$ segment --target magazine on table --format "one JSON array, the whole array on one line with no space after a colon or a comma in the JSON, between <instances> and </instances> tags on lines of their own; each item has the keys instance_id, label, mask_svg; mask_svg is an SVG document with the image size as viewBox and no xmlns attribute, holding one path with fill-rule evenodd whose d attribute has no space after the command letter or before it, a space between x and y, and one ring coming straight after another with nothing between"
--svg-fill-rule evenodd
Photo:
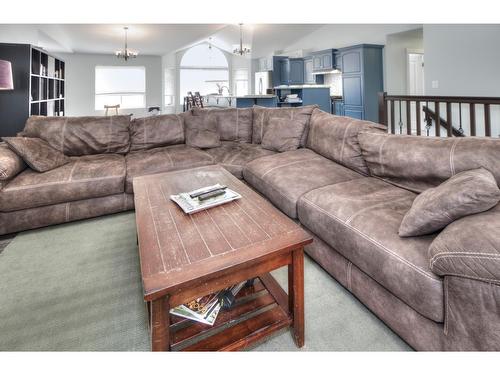
<instances>
[{"instance_id":1,"label":"magazine on table","mask_svg":"<svg viewBox=\"0 0 500 375\"><path fill-rule=\"evenodd\" d=\"M212 293L208 295L198 298L188 303L175 307L170 310L171 314L206 324L210 325L214 324L219 313L224 304L227 304L228 299L228 295L235 297L245 284L245 282L233 285L232 287L226 288L216 293Z\"/></svg>"},{"instance_id":2,"label":"magazine on table","mask_svg":"<svg viewBox=\"0 0 500 375\"><path fill-rule=\"evenodd\" d=\"M171 195L170 199L179 205L185 213L190 214L194 213L232 201L241 198L241 195L234 191L220 184L217 184L205 187L188 192L181 193L176 195Z\"/></svg>"}]
</instances>

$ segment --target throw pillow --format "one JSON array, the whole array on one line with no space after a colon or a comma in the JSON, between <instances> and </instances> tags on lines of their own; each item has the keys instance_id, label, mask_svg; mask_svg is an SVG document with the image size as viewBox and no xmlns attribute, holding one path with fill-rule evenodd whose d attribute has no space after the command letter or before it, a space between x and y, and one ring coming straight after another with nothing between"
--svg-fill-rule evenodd
<instances>
[{"instance_id":1,"label":"throw pillow","mask_svg":"<svg viewBox=\"0 0 500 375\"><path fill-rule=\"evenodd\" d=\"M280 152L296 150L300 146L300 142L305 129L305 123L301 121L276 118L271 118L263 136L261 146L265 149Z\"/></svg>"},{"instance_id":2,"label":"throw pillow","mask_svg":"<svg viewBox=\"0 0 500 375\"><path fill-rule=\"evenodd\" d=\"M404 237L416 236L432 233L445 227L454 221L465 216L482 212L494 207L500 201L500 190L493 175L487 170L482 168L465 171L453 176L437 187L428 189L416 197L410 209L404 217L399 229L399 236Z\"/></svg>"},{"instance_id":3,"label":"throw pillow","mask_svg":"<svg viewBox=\"0 0 500 375\"><path fill-rule=\"evenodd\" d=\"M26 168L26 165L21 157L14 152L9 147L6 143L0 143L0 181L5 181L10 180Z\"/></svg>"},{"instance_id":4,"label":"throw pillow","mask_svg":"<svg viewBox=\"0 0 500 375\"><path fill-rule=\"evenodd\" d=\"M39 138L17 137L4 137L3 139L11 149L13 151L18 155L34 170L38 172L45 172L56 168L66 164L69 162L69 158L59 151L53 148L45 141Z\"/></svg>"},{"instance_id":5,"label":"throw pillow","mask_svg":"<svg viewBox=\"0 0 500 375\"><path fill-rule=\"evenodd\" d=\"M185 115L185 129L186 133L185 137L187 145L199 148L212 148L221 146L220 136L218 131L216 118L212 112L208 111L199 116L189 115Z\"/></svg>"}]
</instances>

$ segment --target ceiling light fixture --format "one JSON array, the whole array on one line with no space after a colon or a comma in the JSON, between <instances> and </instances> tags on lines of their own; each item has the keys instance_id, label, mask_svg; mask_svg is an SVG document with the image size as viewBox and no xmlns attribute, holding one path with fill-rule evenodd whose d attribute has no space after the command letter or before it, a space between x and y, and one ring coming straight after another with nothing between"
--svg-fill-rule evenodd
<instances>
[{"instance_id":1,"label":"ceiling light fixture","mask_svg":"<svg viewBox=\"0 0 500 375\"><path fill-rule=\"evenodd\" d=\"M128 31L128 27L124 27L125 35L125 47L123 50L119 50L115 52L116 57L118 58L122 58L126 61L131 58L136 58L138 54L138 52L132 51L128 49L128 40L127 35Z\"/></svg>"},{"instance_id":2,"label":"ceiling light fixture","mask_svg":"<svg viewBox=\"0 0 500 375\"><path fill-rule=\"evenodd\" d=\"M239 24L240 34L240 41L239 48L235 48L233 51L233 53L242 56L250 53L251 51L249 48L245 47L245 48L243 47L242 32L242 28L243 24L241 23Z\"/></svg>"}]
</instances>

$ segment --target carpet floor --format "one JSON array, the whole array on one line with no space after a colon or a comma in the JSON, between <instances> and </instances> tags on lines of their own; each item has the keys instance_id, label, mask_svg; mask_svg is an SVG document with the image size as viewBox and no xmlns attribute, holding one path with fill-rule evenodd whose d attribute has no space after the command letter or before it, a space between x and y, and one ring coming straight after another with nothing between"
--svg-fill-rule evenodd
<instances>
[{"instance_id":1,"label":"carpet floor","mask_svg":"<svg viewBox=\"0 0 500 375\"><path fill-rule=\"evenodd\" d=\"M0 351L150 351L146 309L142 299L142 289L135 231L135 219L133 211L21 233L14 238L0 254ZM388 351L411 350L405 343L353 296L310 259L305 258L306 344L301 350L318 351L322 350L341 351ZM270 351L297 350L289 332L285 330L256 346L252 350ZM287 280L286 269L274 271L275 278L285 287Z\"/></svg>"}]
</instances>

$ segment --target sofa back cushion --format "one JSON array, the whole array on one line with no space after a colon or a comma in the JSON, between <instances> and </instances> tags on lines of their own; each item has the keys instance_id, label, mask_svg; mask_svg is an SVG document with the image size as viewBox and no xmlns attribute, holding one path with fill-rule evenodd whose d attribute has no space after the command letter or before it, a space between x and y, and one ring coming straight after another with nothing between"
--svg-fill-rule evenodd
<instances>
[{"instance_id":1,"label":"sofa back cushion","mask_svg":"<svg viewBox=\"0 0 500 375\"><path fill-rule=\"evenodd\" d=\"M311 116L306 146L321 155L347 167L368 176L369 170L362 156L362 152L358 139L358 134L362 131L375 132L383 134L387 132L387 128L382 125L367 121L354 119L349 117L336 116L325 112L319 109L315 109Z\"/></svg>"},{"instance_id":2,"label":"sofa back cushion","mask_svg":"<svg viewBox=\"0 0 500 375\"><path fill-rule=\"evenodd\" d=\"M169 114L167 115L153 116L135 119L130 122L130 143L131 141L130 151L144 150L164 146L184 143L184 115Z\"/></svg>"},{"instance_id":3,"label":"sofa back cushion","mask_svg":"<svg viewBox=\"0 0 500 375\"><path fill-rule=\"evenodd\" d=\"M459 172L482 167L490 171L495 178L496 182L500 185L500 139L481 137L464 137L444 138L366 133L360 133L358 137L363 154L371 175L382 178L388 182L412 191L419 193L429 188L435 187Z\"/></svg>"},{"instance_id":4,"label":"sofa back cushion","mask_svg":"<svg viewBox=\"0 0 500 375\"><path fill-rule=\"evenodd\" d=\"M205 149L217 147L221 145L220 137L215 116L207 111L207 112L196 116L189 113L186 114L184 118L185 122L185 135L186 143L188 146Z\"/></svg>"},{"instance_id":5,"label":"sofa back cushion","mask_svg":"<svg viewBox=\"0 0 500 375\"><path fill-rule=\"evenodd\" d=\"M68 156L76 156L111 153L125 154L129 151L130 145L129 127L130 123L130 115L122 115L118 116L60 117L33 116L28 119L21 135L27 137L41 138L47 142L52 147Z\"/></svg>"},{"instance_id":6,"label":"sofa back cushion","mask_svg":"<svg viewBox=\"0 0 500 375\"><path fill-rule=\"evenodd\" d=\"M266 149L279 152L292 151L299 148L301 139L305 129L305 123L302 121L274 118L271 119L263 136L261 146Z\"/></svg>"},{"instance_id":7,"label":"sofa back cushion","mask_svg":"<svg viewBox=\"0 0 500 375\"><path fill-rule=\"evenodd\" d=\"M261 143L265 132L269 124L270 119L277 118L291 120L302 121L306 127L300 142L300 147L305 147L309 125L310 118L313 110L319 106L313 105L308 106L277 108L271 108L255 106L253 108L253 120L252 139L252 143L259 144Z\"/></svg>"},{"instance_id":8,"label":"sofa back cushion","mask_svg":"<svg viewBox=\"0 0 500 375\"><path fill-rule=\"evenodd\" d=\"M253 112L252 108L239 108L217 109L209 109L193 108L192 113L195 117L196 116L208 113L215 117L221 141L233 141L246 143L250 143L252 140L252 130Z\"/></svg>"}]
</instances>

